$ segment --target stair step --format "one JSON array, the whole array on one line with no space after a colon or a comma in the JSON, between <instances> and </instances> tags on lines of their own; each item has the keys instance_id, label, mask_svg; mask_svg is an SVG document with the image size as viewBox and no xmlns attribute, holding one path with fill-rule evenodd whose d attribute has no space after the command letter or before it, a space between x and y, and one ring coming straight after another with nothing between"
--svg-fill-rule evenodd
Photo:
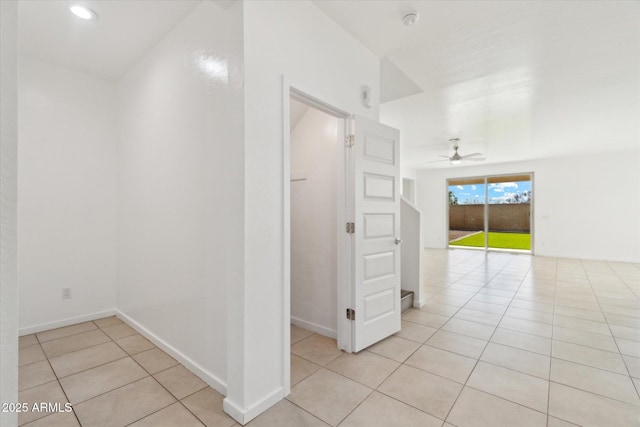
<instances>
[{"instance_id":1,"label":"stair step","mask_svg":"<svg viewBox=\"0 0 640 427\"><path fill-rule=\"evenodd\" d=\"M413 291L401 290L401 312L403 313L412 308L413 307L414 293Z\"/></svg>"}]
</instances>

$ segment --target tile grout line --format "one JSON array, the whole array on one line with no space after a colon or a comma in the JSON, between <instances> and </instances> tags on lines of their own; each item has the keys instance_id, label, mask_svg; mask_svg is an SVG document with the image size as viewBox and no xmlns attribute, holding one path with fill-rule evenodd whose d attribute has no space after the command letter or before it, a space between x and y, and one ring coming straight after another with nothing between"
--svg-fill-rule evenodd
<instances>
[{"instance_id":1,"label":"tile grout line","mask_svg":"<svg viewBox=\"0 0 640 427\"><path fill-rule=\"evenodd\" d=\"M451 332L446 330L442 329L454 316L460 312L464 306L468 303L483 290L485 289L486 285L490 283L512 260L509 260L506 264L501 267L497 272L491 275L491 278L483 280L483 284L473 295L469 297L465 303L458 308L453 314L449 316L449 319L442 324L432 336L436 334L440 331ZM464 383L457 394L451 406L442 420L443 420L443 424L447 422L447 419L455 406L466 385L466 382L473 372L477 364L482 353L481 353L476 360L476 362L473 367ZM484 262L478 265L470 271L463 275L437 294L434 297L447 290L450 286L454 285L459 281L481 268L485 265L489 257L485 252L484 258ZM485 349L489 342L489 341L486 342Z\"/></svg>"},{"instance_id":2,"label":"tile grout line","mask_svg":"<svg viewBox=\"0 0 640 427\"><path fill-rule=\"evenodd\" d=\"M109 340L109 341L107 341L96 344L89 345L89 346L72 351L64 353L51 357L51 359L53 359L70 354L85 350L87 349L96 347L100 345L108 343L110 341L112 341L115 343L115 341L105 334ZM48 360L50 358L43 349L43 351ZM52 342L56 340L51 340L53 341L47 341L46 343ZM62 337L65 338L67 337Z\"/></svg>"},{"instance_id":3,"label":"tile grout line","mask_svg":"<svg viewBox=\"0 0 640 427\"><path fill-rule=\"evenodd\" d=\"M31 334L26 335L34 335L40 344L46 343L54 341L61 339L79 335L84 333L91 332L96 330L100 330L99 326L98 326L92 321L85 321L87 322L82 322L78 324L74 324L52 329L40 331L41 332L35 332ZM59 337L44 341L40 341L38 334L42 334L47 332L70 327L82 324L86 324L87 323L94 323L95 328L90 329L65 335Z\"/></svg>"},{"instance_id":4,"label":"tile grout line","mask_svg":"<svg viewBox=\"0 0 640 427\"><path fill-rule=\"evenodd\" d=\"M130 356L126 353L125 356L120 357L116 359L90 367L91 368L84 369L62 377L57 377L60 379L65 379L77 374L83 373L95 368L101 367L111 363L119 361L125 359ZM102 343L105 344L107 343Z\"/></svg>"},{"instance_id":5,"label":"tile grout line","mask_svg":"<svg viewBox=\"0 0 640 427\"><path fill-rule=\"evenodd\" d=\"M306 413L310 415L324 424L328 425L326 426L331 426L331 425L314 414L310 412L304 408L293 402L286 397L282 400L285 400L300 409ZM344 419L340 421L341 424L344 420Z\"/></svg>"},{"instance_id":6,"label":"tile grout line","mask_svg":"<svg viewBox=\"0 0 640 427\"><path fill-rule=\"evenodd\" d=\"M589 390L585 390L571 385L560 383L552 380L551 382L585 393L611 401L614 401L626 405L636 407L640 405L630 403L613 397ZM627 375L611 370L584 364L575 361L567 360L568 362L595 369L629 378L633 384L633 382L621 352L613 352L600 349L595 349L598 350L619 355L625 364L625 368L627 368ZM590 280L588 271L584 267L582 260L577 260L584 275L584 279L589 285L599 307L601 308L597 295ZM609 328L612 337L615 342L615 337L612 333L609 322L605 322ZM603 314L605 313L601 310L599 311ZM573 345L583 346L579 344L575 344ZM566 360L559 358L555 358L561 360Z\"/></svg>"},{"instance_id":7,"label":"tile grout line","mask_svg":"<svg viewBox=\"0 0 640 427\"><path fill-rule=\"evenodd\" d=\"M318 369L296 383L295 385L291 384L291 388L301 383L316 373L323 369L363 386L371 390L363 400L338 422L337 427L370 396L376 389L344 375L329 368L327 366L345 354L350 354L340 350L342 353L325 365L321 365L302 356L294 353L292 354L319 367ZM299 408L308 413L325 424L330 425L329 423L292 401L287 396L284 399ZM316 335L323 336L314 332L312 334L298 341L295 344L299 343ZM388 360L393 360L388 358L384 357ZM385 356L378 355L377 356L383 357ZM294 345L293 343L290 348ZM367 351L366 349L362 351Z\"/></svg>"},{"instance_id":8,"label":"tile grout line","mask_svg":"<svg viewBox=\"0 0 640 427\"><path fill-rule=\"evenodd\" d=\"M446 422L457 402L464 389L467 385L466 384L471 376L475 370L483 354L498 326L496 326L488 340L487 339L482 352L478 356L474 365L461 388L459 393L457 394L456 398L444 417L444 421ZM487 281L483 283L485 284L470 298L467 302L461 306L459 310L451 316L449 320L454 316L470 301L479 293L486 288L486 286L500 274L504 269L509 264L513 261L512 257L506 264ZM468 274L472 273L472 272L481 267L482 266L478 266ZM442 326L442 327L446 325L447 321ZM488 257L485 255L485 259ZM501 318L504 317L504 313ZM442 330L441 328L438 330ZM508 304L507 307L508 310Z\"/></svg>"},{"instance_id":9,"label":"tile grout line","mask_svg":"<svg viewBox=\"0 0 640 427\"><path fill-rule=\"evenodd\" d=\"M72 411L75 418L80 426L82 427L82 425L76 412L71 403L67 393L61 383L57 373L51 364L50 359L46 353L45 352L45 356L48 364L55 377L57 382L65 397L72 407ZM39 343L40 341L39 336L35 335ZM92 323L97 327L96 323L90 322ZM44 348L43 351L44 353Z\"/></svg>"},{"instance_id":10,"label":"tile grout line","mask_svg":"<svg viewBox=\"0 0 640 427\"><path fill-rule=\"evenodd\" d=\"M136 380L99 394L90 398L76 403L79 405L101 396L105 395L111 392L125 387L129 385L143 380L147 378L151 378L169 393L175 400L179 402L177 398L158 381L145 369L136 360L109 335L105 334L109 339L110 341L92 346L86 348L91 348L108 342L112 342L114 344L124 352L126 356L120 358L113 361L107 362L91 368L82 371L76 372L78 373L83 372L121 360L129 358L148 374L146 377ZM64 389L61 384L56 372L54 371L59 385L68 401L70 401ZM82 424L79 419L75 410L74 409L74 414L80 425L82 427ZM171 403L171 404L159 409L159 410L164 409L168 406L176 402ZM75 373L63 378L64 378L77 374ZM66 354L70 354L75 352L64 353ZM76 351L81 351L85 349L81 349ZM53 371L53 368L49 362L49 363ZM136 422L140 420L136 420L132 422ZM96 326L101 329L97 324ZM133 336L134 334L127 336ZM120 338L126 338L126 336ZM47 362L49 359L47 356ZM123 321L122 323L126 325Z\"/></svg>"},{"instance_id":11,"label":"tile grout line","mask_svg":"<svg viewBox=\"0 0 640 427\"><path fill-rule=\"evenodd\" d=\"M527 335L538 338L551 339L551 338L543 335L539 335L524 331L503 326L498 325L494 326L494 327ZM553 339L574 345L578 345L601 351L606 351L612 353L618 353L608 350L599 347L595 347L589 344L580 344L563 339L553 338ZM562 326L557 326L574 331L591 334L604 337L610 337L615 340L615 335L608 335ZM502 317L506 317L543 325L554 326L552 323L540 322L524 318L505 315ZM442 331L477 339L483 339L474 336L454 331L444 330ZM417 325L431 327L431 326L420 323L410 320L402 320ZM544 354L528 350L517 347L514 347L508 344L499 344L539 354ZM487 326L493 326L492 324L484 323L478 321L475 323L480 323ZM473 320L461 319L459 320L465 320L470 322L474 322ZM405 338L404 338L410 341L419 342ZM588 320L586 319L575 318L581 320ZM606 322L597 322L599 323L606 324ZM639 342L639 341L629 339L632 341ZM491 315L496 313L487 313ZM437 313L430 312L430 313L437 314Z\"/></svg>"},{"instance_id":12,"label":"tile grout line","mask_svg":"<svg viewBox=\"0 0 640 427\"><path fill-rule=\"evenodd\" d=\"M336 427L343 423L346 419L362 405L375 391L376 393L376 389L371 389L371 390L364 399L360 402L350 411L336 424Z\"/></svg>"},{"instance_id":13,"label":"tile grout line","mask_svg":"<svg viewBox=\"0 0 640 427\"><path fill-rule=\"evenodd\" d=\"M344 422L364 401L370 397L373 392L377 391L377 387L373 388L354 379L348 377L338 372L332 370L327 366L345 354L350 354L340 350L343 354L339 355L325 365L320 365L317 363L303 357L297 354L293 354L315 365L319 366L319 369L310 374L296 383L298 385L316 373L323 369L363 386L371 390L363 400L340 420L336 426L338 426ZM286 400L310 414L324 423L330 425L325 421L295 403L287 398L285 398ZM402 363L384 356L372 353L378 356L401 364L396 368L380 383L380 385L402 365ZM314 335L323 336L314 332L313 334L299 341L299 343ZM361 351L369 351L365 349ZM291 385L292 389L295 385Z\"/></svg>"},{"instance_id":14,"label":"tile grout line","mask_svg":"<svg viewBox=\"0 0 640 427\"><path fill-rule=\"evenodd\" d=\"M45 354L46 359L49 363L54 373L58 379L62 379L99 367L130 357L133 359L133 357L120 346L118 344L115 340L108 336L109 341L94 345L89 346L81 349L66 353L50 358ZM92 348L98 347L98 346L110 343L110 342L114 344L124 352L124 356L120 357L116 359L93 366L89 368L78 371L63 377L58 377L58 375L53 368L50 362L50 359L54 359L56 358L65 356ZM139 352L141 353L145 351Z\"/></svg>"},{"instance_id":15,"label":"tile grout line","mask_svg":"<svg viewBox=\"0 0 640 427\"><path fill-rule=\"evenodd\" d=\"M371 393L368 394L366 398L362 400L359 404L344 417L339 423L340 424L350 415L375 391L376 391L395 400L399 400L387 395L387 394L382 391L378 390L381 385L390 377L402 366L403 366L408 359L424 345L424 344L425 343L421 344L410 354L401 362L399 362L400 364L388 375L387 376L376 388L372 389ZM463 307L461 306L453 315L449 316L449 319L442 324L436 331L433 335L439 331L441 330L442 326L443 326ZM401 402L407 405L413 407L418 410L429 415L434 417L440 419L440 418L423 410L419 408L415 408L414 406L409 404L405 402ZM481 267L481 265L479 265L473 270L459 278L454 281L454 283L459 280L466 276L472 272L476 269ZM354 381L360 384L362 384L345 376L338 373L336 374L340 375L349 380ZM475 295L482 290L482 286L474 295ZM444 292L450 285L443 289ZM446 416L445 419L441 419L444 423L446 419ZM331 370L325 367L324 368L332 372ZM493 276L494 278L499 272L495 274ZM438 295L437 293L434 297ZM450 381L452 380L448 379L446 379ZM461 392L462 391L462 387L460 391ZM394 360L389 358L387 359ZM399 361L393 360L397 362ZM459 395L460 393L458 393L458 397ZM426 342L429 338L425 341ZM313 375L312 373L310 376ZM410 341L412 340L407 340ZM373 353L376 354L378 353ZM406 365L409 366L411 365ZM443 378L445 377L440 377ZM454 404L455 406L455 401Z\"/></svg>"},{"instance_id":16,"label":"tile grout line","mask_svg":"<svg viewBox=\"0 0 640 427\"><path fill-rule=\"evenodd\" d=\"M632 294L637 295L635 291L630 287L629 286L620 274L612 267L611 266L609 261L605 261L605 263L610 270L618 277L625 286ZM639 276L640 274L640 268L638 272Z\"/></svg>"},{"instance_id":17,"label":"tile grout line","mask_svg":"<svg viewBox=\"0 0 640 427\"><path fill-rule=\"evenodd\" d=\"M567 385L566 386L570 388L571 388L592 394L598 396L600 396L606 399L616 401L627 405L631 405L627 402L623 401L608 396L600 395L599 394L577 388ZM598 368L587 365L581 364L580 365L584 366L588 366L595 369L598 369L603 370L600 368ZM555 310L556 306L555 301L555 297L554 299L554 305L553 303L554 311L554 318L555 316ZM622 375L620 374L612 371L606 370L603 371L610 372L615 374ZM557 286L556 284L554 287L554 295L556 294ZM527 335L532 335L525 332L517 331L517 332L526 334ZM606 350L595 348L597 350L606 351ZM579 331L583 332L587 332L589 331L576 330ZM524 351L528 351L530 350L519 349ZM579 364L579 363L571 361L571 363L574 363ZM550 361L554 357L550 356ZM549 383L553 382L549 378ZM538 354L540 353L532 352L531 353ZM589 319L580 319L583 320L591 320ZM557 270L557 262L556 264L556 272ZM600 314L604 313L601 310ZM552 331L552 338L553 336L553 329ZM586 346L584 347L588 347L592 348L590 346ZM600 322L598 323L602 323L604 322ZM553 341L553 339L550 340ZM536 310L531 310L534 311ZM566 316L569 317L571 316ZM522 319L525 320L527 319ZM580 344L575 344L578 345ZM508 369L510 368L505 368ZM487 393L490 394L492 393Z\"/></svg>"},{"instance_id":18,"label":"tile grout line","mask_svg":"<svg viewBox=\"0 0 640 427\"><path fill-rule=\"evenodd\" d=\"M170 404L129 423L128 426L165 409L177 403L178 403L191 414L201 423L206 426L203 420L201 419L181 401L205 389L210 386L205 382L206 386L187 395L180 399L176 396L166 387L160 381L156 379L154 375L160 373L176 367L177 366L183 366L180 362L176 361L177 363L174 365L156 372L157 373L153 374L148 370L139 362L133 357L135 355L129 355L130 358L147 373L149 378L151 378L165 390L169 395L175 399L175 402L170 403ZM159 349L160 348L154 345L154 348L135 353L138 354L155 349ZM161 348L160 350L167 354ZM122 350L126 353L126 350Z\"/></svg>"},{"instance_id":19,"label":"tile grout line","mask_svg":"<svg viewBox=\"0 0 640 427\"><path fill-rule=\"evenodd\" d=\"M627 363L621 351L617 340L613 334L613 333L607 320L607 326L612 336L620 357L627 372L628 377L631 382L632 386L636 389L636 393L640 398L640 391L635 383L632 378L631 373L627 365ZM585 271L586 276L593 293L596 295L591 281L582 261L580 261L581 268ZM597 296L596 296L596 300L602 312L602 306Z\"/></svg>"},{"instance_id":20,"label":"tile grout line","mask_svg":"<svg viewBox=\"0 0 640 427\"><path fill-rule=\"evenodd\" d=\"M125 353L126 356L121 358L114 361L107 362L98 366L91 368L78 372L78 373L83 372L99 367L107 365L107 364L126 359L127 358L131 358L136 364L137 362L131 356L128 352L118 345L118 344L114 339L107 335L110 341L112 342ZM92 397L76 403L79 404L78 405L89 401L93 399L111 392L112 391L117 390L126 386L142 380L146 378L146 377L133 381L110 390L104 392ZM67 378L71 376L77 374L75 373L62 378ZM87 348L96 347L96 346L87 347ZM62 389L62 384L60 384L60 385ZM83 425L80 422L81 427ZM104 342L100 344L105 344ZM81 349L80 351L85 349ZM72 353L74 352L69 352ZM68 354L70 353L65 353Z\"/></svg>"},{"instance_id":21,"label":"tile grout line","mask_svg":"<svg viewBox=\"0 0 640 427\"><path fill-rule=\"evenodd\" d=\"M555 264L554 285L554 302L552 312L552 324L550 345L549 372L548 386L547 405L547 418L546 423L547 427L549 427L549 419L551 392L551 375L552 371L553 351L553 346L555 327L555 318L556 304L557 288L558 266L558 262L556 258Z\"/></svg>"},{"instance_id":22,"label":"tile grout line","mask_svg":"<svg viewBox=\"0 0 640 427\"><path fill-rule=\"evenodd\" d=\"M123 348L113 339L111 340L129 356L138 366L148 374L148 376L139 380L130 383L125 385L125 386L144 379L150 378L167 392L171 397L175 399L175 402L170 403L170 404L159 409L127 424L127 426L137 422L162 410L163 410L176 403L179 403L190 413L199 421L204 425L206 424L194 413L187 407L183 404L181 400L176 396L166 387L158 380L133 357L133 354L130 354ZM184 397L186 398L202 390L207 389L205 388L210 386L205 382L206 386ZM179 363L163 370L156 372L156 374L167 370L183 364ZM150 349L144 350L134 354L139 354L153 349L158 348L154 343L154 347ZM126 338L125 336L120 338ZM103 393L105 394L111 391ZM137 335L139 333L136 331ZM129 336L136 335L134 334ZM143 338L147 338L143 336ZM123 322L125 324L127 323Z\"/></svg>"},{"instance_id":23,"label":"tile grout line","mask_svg":"<svg viewBox=\"0 0 640 427\"><path fill-rule=\"evenodd\" d=\"M466 385L476 369L485 351L498 328L500 324L506 315L506 313L522 285L525 279L531 270L531 265L530 265L520 281L520 283L514 293L510 301L496 326L493 331L482 351L479 355L473 368L468 375L466 380L460 393L461 394L465 387L476 388ZM490 284L492 280L504 270L515 258L511 258L508 263L504 265L502 269L488 282L483 287L483 289ZM458 400L460 395L459 394L455 401L450 409L445 420L449 417ZM494 395L491 393L487 393L486 391L478 390L487 394ZM527 407L514 402L512 402L522 406ZM494 396L500 398L502 397L496 396Z\"/></svg>"}]
</instances>

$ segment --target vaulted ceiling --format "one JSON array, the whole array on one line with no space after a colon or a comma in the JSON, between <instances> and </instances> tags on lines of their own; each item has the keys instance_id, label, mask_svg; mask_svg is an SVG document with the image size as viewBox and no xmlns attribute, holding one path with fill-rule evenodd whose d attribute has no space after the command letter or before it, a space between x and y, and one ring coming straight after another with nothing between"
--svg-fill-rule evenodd
<instances>
[{"instance_id":1,"label":"vaulted ceiling","mask_svg":"<svg viewBox=\"0 0 640 427\"><path fill-rule=\"evenodd\" d=\"M403 162L407 167L424 168L451 167L447 161L432 163L439 155L452 155L449 138L460 138L460 153L482 152L490 163L636 148L640 145L640 1L476 1L314 0L317 6L381 59L381 120L401 129ZM137 0L117 1L88 0L82 2L98 12L100 25L79 21L67 12L68 1L59 0L20 1L20 49L23 54L115 81L196 6L200 1ZM403 26L402 17L409 12L419 13L419 19L414 26ZM224 8L232 0L216 0Z\"/></svg>"},{"instance_id":2,"label":"vaulted ceiling","mask_svg":"<svg viewBox=\"0 0 640 427\"><path fill-rule=\"evenodd\" d=\"M633 148L640 146L640 1L334 1L316 0L315 4L382 59L382 96L388 100L381 108L381 120L401 129L403 160L407 166L419 168L452 167L447 161L431 163L437 156L453 154L448 138L460 138L460 153L482 152L487 159L485 164ZM412 26L403 26L402 17L411 12L419 13L419 20Z\"/></svg>"}]
</instances>

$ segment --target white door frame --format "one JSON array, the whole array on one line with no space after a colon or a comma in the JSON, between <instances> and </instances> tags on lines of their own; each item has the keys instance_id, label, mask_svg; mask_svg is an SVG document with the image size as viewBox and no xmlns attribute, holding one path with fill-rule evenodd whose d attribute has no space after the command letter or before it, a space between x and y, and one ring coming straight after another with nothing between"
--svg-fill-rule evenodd
<instances>
[{"instance_id":1,"label":"white door frame","mask_svg":"<svg viewBox=\"0 0 640 427\"><path fill-rule=\"evenodd\" d=\"M299 86L291 83L287 77L283 75L283 174L282 178L283 186L283 318L283 382L284 396L290 395L290 349L291 339L290 335L291 297L291 217L290 176L291 172L290 109L290 97L344 121L344 139L350 130L350 114L319 99L306 91L301 90ZM351 249L352 243L350 235L345 232L344 227L347 221L348 207L347 198L352 196L347 187L348 167L346 149L338 150L338 163L343 165L339 172L337 193L337 227L336 232L338 237L337 264L337 347L350 353L352 348L352 326L345 314L346 307L351 307L351 298L350 279L352 275Z\"/></svg>"}]
</instances>

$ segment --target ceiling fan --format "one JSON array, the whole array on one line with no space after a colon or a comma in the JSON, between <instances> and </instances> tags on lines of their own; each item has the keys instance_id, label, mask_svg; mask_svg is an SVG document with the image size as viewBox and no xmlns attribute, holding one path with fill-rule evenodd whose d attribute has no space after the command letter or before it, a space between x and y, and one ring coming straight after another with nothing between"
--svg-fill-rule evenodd
<instances>
[{"instance_id":1,"label":"ceiling fan","mask_svg":"<svg viewBox=\"0 0 640 427\"><path fill-rule=\"evenodd\" d=\"M454 153L452 156L439 155L439 157L443 157L455 165L460 164L463 160L478 161L482 161L487 159L483 158L476 157L483 155L480 153L474 153L462 156L458 153L459 145L458 147L459 138L453 138L448 140L453 143ZM436 160L428 162L429 163L445 161L447 160Z\"/></svg>"}]
</instances>

